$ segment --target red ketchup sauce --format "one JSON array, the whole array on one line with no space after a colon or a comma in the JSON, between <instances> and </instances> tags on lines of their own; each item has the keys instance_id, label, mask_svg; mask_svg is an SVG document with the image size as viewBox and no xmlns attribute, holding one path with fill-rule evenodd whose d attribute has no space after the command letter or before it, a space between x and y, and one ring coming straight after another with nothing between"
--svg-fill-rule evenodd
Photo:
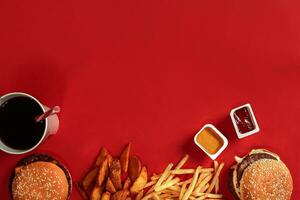
<instances>
[{"instance_id":1,"label":"red ketchup sauce","mask_svg":"<svg viewBox=\"0 0 300 200\"><path fill-rule=\"evenodd\" d=\"M255 129L255 126L251 116L251 114L248 108L246 106L235 111L234 114L235 123L236 123L240 133L246 133Z\"/></svg>"}]
</instances>

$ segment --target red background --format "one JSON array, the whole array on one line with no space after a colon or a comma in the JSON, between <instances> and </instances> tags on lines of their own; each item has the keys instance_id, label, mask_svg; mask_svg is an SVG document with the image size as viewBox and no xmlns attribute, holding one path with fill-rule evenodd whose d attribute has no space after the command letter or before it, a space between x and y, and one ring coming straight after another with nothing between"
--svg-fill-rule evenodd
<instances>
[{"instance_id":1,"label":"red background","mask_svg":"<svg viewBox=\"0 0 300 200\"><path fill-rule=\"evenodd\" d=\"M45 141L35 152L48 152L62 160L69 168L75 181L80 179L92 163L100 147L104 146L117 155L127 141L133 141L133 152L140 156L151 172L161 171L170 162L177 162L186 152L191 155L190 165L194 166L198 164L208 166L212 164L211 160L193 144L193 135L206 123L212 123L229 138L229 146L217 160L226 162L222 175L222 191L228 199L233 199L226 188L227 172L235 155L243 155L253 148L263 147L278 153L291 171L294 181L293 199L300 199L299 131L300 97L299 91L300 79L300 1L166 1L36 1L9 1L1 0L0 5L0 94L19 90L35 96L48 106L60 105L63 111L59 114L61 125L58 134ZM229 116L230 110L247 102L251 103L261 130L255 135L239 141L235 135ZM8 199L7 185L9 174L17 161L24 156L8 155L0 152L0 199ZM71 199L80 199L78 192L74 188Z\"/></svg>"}]
</instances>

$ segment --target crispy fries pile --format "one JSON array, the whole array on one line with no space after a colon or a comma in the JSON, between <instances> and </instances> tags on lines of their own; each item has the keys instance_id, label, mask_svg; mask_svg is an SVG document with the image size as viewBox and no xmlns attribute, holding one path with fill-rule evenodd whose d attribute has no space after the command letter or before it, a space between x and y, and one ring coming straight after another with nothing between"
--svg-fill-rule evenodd
<instances>
[{"instance_id":1,"label":"crispy fries pile","mask_svg":"<svg viewBox=\"0 0 300 200\"><path fill-rule=\"evenodd\" d=\"M225 163L220 164L215 160L213 168L204 168L199 166L195 169L184 169L183 167L189 158L188 154L184 156L175 167L170 163L161 174L153 174L153 175L148 182L148 175L147 168L141 164L140 159L136 156L130 156L131 144L128 144L122 152L119 158L113 158L105 148L101 148L96 160L93 166L81 181L77 184L80 192L85 200L176 200L211 200L216 199L220 200L224 199L222 194L219 194L219 175ZM186 175L192 178L182 178Z\"/></svg>"},{"instance_id":2,"label":"crispy fries pile","mask_svg":"<svg viewBox=\"0 0 300 200\"><path fill-rule=\"evenodd\" d=\"M101 148L93 167L77 185L80 192L85 200L132 200L130 199L140 200L144 195L144 188L148 180L148 175L146 166L142 166L140 159L136 156L130 156L131 144L128 144L124 149L121 154L119 158L113 158L108 152L106 148Z\"/></svg>"},{"instance_id":3,"label":"crispy fries pile","mask_svg":"<svg viewBox=\"0 0 300 200\"><path fill-rule=\"evenodd\" d=\"M224 165L224 163L219 164L217 161L214 161L214 168L204 168L199 166L195 169L182 169L183 166L187 161L189 157L187 154L174 168L172 162L167 166L162 174L155 174L151 177L149 182L145 185L145 189L149 189L145 195L142 200L198 200L210 199L211 200L216 199L220 200L223 199L223 195L219 194L219 176L222 169ZM181 180L180 176L189 174L193 177L186 180Z\"/></svg>"}]
</instances>

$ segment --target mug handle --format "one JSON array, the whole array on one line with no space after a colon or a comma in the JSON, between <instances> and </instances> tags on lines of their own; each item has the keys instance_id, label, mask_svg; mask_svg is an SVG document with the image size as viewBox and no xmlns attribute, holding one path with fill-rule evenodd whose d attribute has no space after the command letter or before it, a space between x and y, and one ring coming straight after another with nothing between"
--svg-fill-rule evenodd
<instances>
[{"instance_id":1,"label":"mug handle","mask_svg":"<svg viewBox=\"0 0 300 200\"><path fill-rule=\"evenodd\" d=\"M57 114L55 114L50 116L47 118L48 124L46 133L48 137L48 135L53 135L57 133L59 126L59 120ZM50 108L44 105L43 106L46 112L47 111L50 109Z\"/></svg>"}]
</instances>

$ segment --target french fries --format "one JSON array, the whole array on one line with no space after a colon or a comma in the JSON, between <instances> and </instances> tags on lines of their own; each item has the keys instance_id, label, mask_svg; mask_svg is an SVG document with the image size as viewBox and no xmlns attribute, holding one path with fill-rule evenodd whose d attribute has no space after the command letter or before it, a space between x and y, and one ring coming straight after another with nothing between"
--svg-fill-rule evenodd
<instances>
[{"instance_id":1,"label":"french fries","mask_svg":"<svg viewBox=\"0 0 300 200\"><path fill-rule=\"evenodd\" d=\"M184 183L180 191L179 198L181 200L182 199L184 194L185 194L186 188L188 183Z\"/></svg>"},{"instance_id":2,"label":"french fries","mask_svg":"<svg viewBox=\"0 0 300 200\"><path fill-rule=\"evenodd\" d=\"M182 200L187 200L190 196L194 190L195 186L197 182L198 177L201 169L201 167L199 167L196 169L196 173L195 171L192 181L187 190L184 194L182 198Z\"/></svg>"},{"instance_id":3,"label":"french fries","mask_svg":"<svg viewBox=\"0 0 300 200\"><path fill-rule=\"evenodd\" d=\"M162 183L165 179L167 179L170 173L172 166L173 168L173 163L170 163L166 168L163 173L158 180L154 187L154 190L156 190Z\"/></svg>"},{"instance_id":4,"label":"french fries","mask_svg":"<svg viewBox=\"0 0 300 200\"><path fill-rule=\"evenodd\" d=\"M215 193L218 193L219 189L219 179L216 180L215 189ZM214 161L214 170L217 171L218 166L218 162L216 161Z\"/></svg>"},{"instance_id":5,"label":"french fries","mask_svg":"<svg viewBox=\"0 0 300 200\"><path fill-rule=\"evenodd\" d=\"M195 169L184 169L182 168L187 161L189 157L188 155L185 155L174 168L172 163L169 164L162 173L158 175L154 174L150 177L149 182L145 185L145 189L148 191L142 200L154 200L158 199L163 200L169 199L167 200L210 200L215 199L222 200L224 195L218 194L219 188L219 176L222 169L225 163L218 164L216 160L213 168L204 168L199 166ZM182 175L188 175L189 178L192 174L192 178L184 179Z\"/></svg>"},{"instance_id":6,"label":"french fries","mask_svg":"<svg viewBox=\"0 0 300 200\"><path fill-rule=\"evenodd\" d=\"M221 171L224 166L224 163L221 163L218 167L217 171L215 173L211 183L207 191L209 193L212 191L218 179L219 175Z\"/></svg>"},{"instance_id":7,"label":"french fries","mask_svg":"<svg viewBox=\"0 0 300 200\"><path fill-rule=\"evenodd\" d=\"M148 180L148 175L147 170L145 166L143 168L140 159L136 156L130 156L131 143L126 145L119 158L112 157L106 148L102 147L99 152L91 169L86 174L81 181L76 184L79 191L84 200L141 200L144 195L144 188Z\"/></svg>"},{"instance_id":8,"label":"french fries","mask_svg":"<svg viewBox=\"0 0 300 200\"><path fill-rule=\"evenodd\" d=\"M157 193L158 192L171 187L181 181L180 180L178 177L175 178L159 186L154 189Z\"/></svg>"}]
</instances>

